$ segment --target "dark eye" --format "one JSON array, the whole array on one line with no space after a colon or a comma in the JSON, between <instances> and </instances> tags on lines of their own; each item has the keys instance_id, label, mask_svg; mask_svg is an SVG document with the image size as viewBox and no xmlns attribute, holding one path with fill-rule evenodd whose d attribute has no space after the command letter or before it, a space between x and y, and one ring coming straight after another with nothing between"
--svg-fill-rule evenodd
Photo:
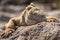
<instances>
[{"instance_id":1,"label":"dark eye","mask_svg":"<svg viewBox=\"0 0 60 40\"><path fill-rule=\"evenodd\" d=\"M33 13L33 15L36 15L36 13Z\"/></svg>"}]
</instances>

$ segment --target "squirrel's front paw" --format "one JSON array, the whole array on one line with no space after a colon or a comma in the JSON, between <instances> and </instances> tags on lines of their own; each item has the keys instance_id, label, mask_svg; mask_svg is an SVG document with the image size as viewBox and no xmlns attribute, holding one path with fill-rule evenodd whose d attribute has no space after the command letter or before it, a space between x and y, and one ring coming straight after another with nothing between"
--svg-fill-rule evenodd
<instances>
[{"instance_id":1,"label":"squirrel's front paw","mask_svg":"<svg viewBox=\"0 0 60 40\"><path fill-rule=\"evenodd\" d=\"M5 38L9 36L12 32L13 31L8 31L4 32L1 36L3 38Z\"/></svg>"},{"instance_id":2,"label":"squirrel's front paw","mask_svg":"<svg viewBox=\"0 0 60 40\"><path fill-rule=\"evenodd\" d=\"M60 21L56 18L52 17L47 17L47 22L58 22Z\"/></svg>"}]
</instances>

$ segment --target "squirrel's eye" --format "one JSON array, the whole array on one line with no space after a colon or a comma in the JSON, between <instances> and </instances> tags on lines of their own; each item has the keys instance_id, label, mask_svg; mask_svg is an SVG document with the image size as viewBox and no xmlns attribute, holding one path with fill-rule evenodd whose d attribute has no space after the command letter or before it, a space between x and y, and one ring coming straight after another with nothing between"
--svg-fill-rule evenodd
<instances>
[{"instance_id":1,"label":"squirrel's eye","mask_svg":"<svg viewBox=\"0 0 60 40\"><path fill-rule=\"evenodd\" d=\"M36 15L36 13L33 13L33 15Z\"/></svg>"}]
</instances>

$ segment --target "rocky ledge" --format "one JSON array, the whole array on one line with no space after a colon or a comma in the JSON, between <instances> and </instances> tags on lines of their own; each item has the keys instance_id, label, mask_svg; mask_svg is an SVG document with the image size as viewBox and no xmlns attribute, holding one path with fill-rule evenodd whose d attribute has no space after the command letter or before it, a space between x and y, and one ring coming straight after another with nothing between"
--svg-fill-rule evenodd
<instances>
[{"instance_id":1,"label":"rocky ledge","mask_svg":"<svg viewBox=\"0 0 60 40\"><path fill-rule=\"evenodd\" d=\"M43 23L34 24L36 25L27 26L23 26L19 27L16 31L10 34L9 37L1 38L1 37L0 35L0 40L60 40L60 23L54 23L42 22ZM1 33L0 32L0 34L1 34Z\"/></svg>"}]
</instances>

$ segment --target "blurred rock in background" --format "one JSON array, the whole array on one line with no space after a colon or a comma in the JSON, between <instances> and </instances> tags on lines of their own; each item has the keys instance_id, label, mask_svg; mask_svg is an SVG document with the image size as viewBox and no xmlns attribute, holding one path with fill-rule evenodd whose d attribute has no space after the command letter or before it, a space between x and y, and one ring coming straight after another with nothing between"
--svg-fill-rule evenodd
<instances>
[{"instance_id":1,"label":"blurred rock in background","mask_svg":"<svg viewBox=\"0 0 60 40\"><path fill-rule=\"evenodd\" d=\"M59 11L59 14L58 11L59 9L60 12L59 8L60 8L60 4L59 6L60 2L60 0L0 0L0 25L4 25L5 23L9 21L9 19L13 17L17 17L20 16L21 12L25 9L25 7L31 3L32 2L42 10L47 13L50 14L47 12L51 12L51 14L55 15L54 14L54 12L57 12L58 14L57 15L57 17L60 13ZM52 9L52 12L51 11ZM54 11L54 10L55 10L56 11ZM60 16L59 15L59 17L60 17Z\"/></svg>"}]
</instances>

